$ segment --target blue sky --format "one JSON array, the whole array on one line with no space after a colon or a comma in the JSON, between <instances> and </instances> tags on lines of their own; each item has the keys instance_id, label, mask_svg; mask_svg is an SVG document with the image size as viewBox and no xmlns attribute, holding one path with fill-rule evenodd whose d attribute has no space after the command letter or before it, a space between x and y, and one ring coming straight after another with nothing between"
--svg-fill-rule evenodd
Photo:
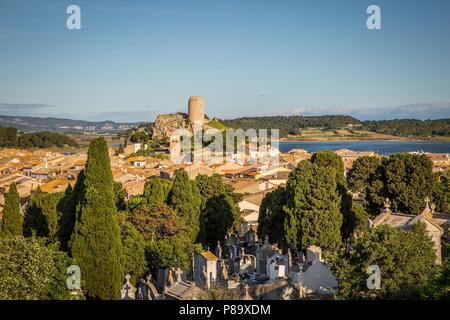
<instances>
[{"instance_id":1,"label":"blue sky","mask_svg":"<svg viewBox=\"0 0 450 320\"><path fill-rule=\"evenodd\" d=\"M350 114L362 119L377 119L402 117L433 118L450 117L450 0L349 0L345 1L331 0L157 0L34 1L28 0L0 0L0 114L67 117L92 120L151 121L160 113L186 111L188 96L205 95L207 115L222 118L245 116L279 115ZM82 30L67 30L66 25L66 7L72 4L80 5ZM381 7L382 30L368 30L366 26L367 8L371 3Z\"/></svg>"}]
</instances>

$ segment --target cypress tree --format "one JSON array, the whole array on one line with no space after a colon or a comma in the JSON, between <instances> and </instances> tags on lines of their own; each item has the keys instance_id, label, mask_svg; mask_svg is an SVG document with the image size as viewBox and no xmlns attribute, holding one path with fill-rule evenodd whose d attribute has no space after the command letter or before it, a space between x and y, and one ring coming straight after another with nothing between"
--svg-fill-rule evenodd
<instances>
[{"instance_id":1,"label":"cypress tree","mask_svg":"<svg viewBox=\"0 0 450 320\"><path fill-rule=\"evenodd\" d=\"M226 194L221 194L213 197L207 201L203 214L204 222L204 242L213 248L217 243L217 241L222 241L225 237L228 231L236 227L236 223L239 216L238 212L232 198Z\"/></svg>"},{"instance_id":2,"label":"cypress tree","mask_svg":"<svg viewBox=\"0 0 450 320\"><path fill-rule=\"evenodd\" d=\"M19 235L23 236L23 217L20 211L20 198L15 184L14 183L10 185L8 194L5 197L5 204L3 212L3 217L1 221L1 226L0 230L2 235L4 236Z\"/></svg>"},{"instance_id":3,"label":"cypress tree","mask_svg":"<svg viewBox=\"0 0 450 320\"><path fill-rule=\"evenodd\" d=\"M179 216L183 221L189 231L191 240L194 242L199 234L200 229L201 197L200 192L195 181L190 181L185 170L180 170L175 173L175 177L172 190L170 194L170 203Z\"/></svg>"},{"instance_id":4,"label":"cypress tree","mask_svg":"<svg viewBox=\"0 0 450 320\"><path fill-rule=\"evenodd\" d=\"M64 197L58 206L58 210L62 213L59 220L59 226L58 237L61 244L61 248L65 251L69 251L69 245L71 237L73 232L76 219L76 213L83 193L84 175L84 170L81 170L77 178L74 188L69 184L65 191Z\"/></svg>"},{"instance_id":5,"label":"cypress tree","mask_svg":"<svg viewBox=\"0 0 450 320\"><path fill-rule=\"evenodd\" d=\"M285 219L285 212L283 208L287 201L288 192L285 187L280 187L266 194L261 203L260 212L258 219L258 237L263 240L267 234L271 243L278 243L282 248L286 247L286 243L283 226Z\"/></svg>"},{"instance_id":6,"label":"cypress tree","mask_svg":"<svg viewBox=\"0 0 450 320\"><path fill-rule=\"evenodd\" d=\"M374 214L378 214L382 209L384 200L387 196L391 201L391 209L396 212L400 212L408 214L420 214L424 207L424 199L427 197L432 197L436 187L436 180L432 170L432 162L428 159L426 155L420 155L399 153L392 155L388 158L383 159L382 163L370 177L366 192L366 199L368 203L368 207Z\"/></svg>"},{"instance_id":7,"label":"cypress tree","mask_svg":"<svg viewBox=\"0 0 450 320\"><path fill-rule=\"evenodd\" d=\"M124 270L123 263L122 243L120 237L120 229L117 219L112 174L106 141L102 138L97 138L90 143L83 181L83 188L77 210L76 220L71 242L71 251L75 264L80 265L84 293L90 298L109 299L119 299Z\"/></svg>"},{"instance_id":8,"label":"cypress tree","mask_svg":"<svg viewBox=\"0 0 450 320\"><path fill-rule=\"evenodd\" d=\"M161 179L157 177L156 179L151 179L145 183L143 195L145 199L145 204L150 208L161 204L166 202L170 191L172 187L172 183L170 181Z\"/></svg>"},{"instance_id":9,"label":"cypress tree","mask_svg":"<svg viewBox=\"0 0 450 320\"><path fill-rule=\"evenodd\" d=\"M327 150L325 151L321 151L314 154L311 159L311 162L320 166L327 170L334 169L335 173L336 189L339 195L340 199L340 211L343 216L343 221L341 229L341 234L345 242L352 235L353 231L353 225L352 221L353 219L351 211L352 207L352 198L351 194L347 191L347 181L344 172L345 172L344 165L342 158L333 152Z\"/></svg>"},{"instance_id":10,"label":"cypress tree","mask_svg":"<svg viewBox=\"0 0 450 320\"><path fill-rule=\"evenodd\" d=\"M42 211L42 201L44 193L42 192L40 187L38 186L37 190L32 196L28 203L24 219L24 234L27 238L33 235L33 234L39 237L44 237L48 231L46 227L46 223L45 218Z\"/></svg>"},{"instance_id":11,"label":"cypress tree","mask_svg":"<svg viewBox=\"0 0 450 320\"><path fill-rule=\"evenodd\" d=\"M352 167L349 171L347 176L347 180L349 188L353 191L358 193L365 194L366 188L369 183L371 176L375 173L377 169L381 164L381 159L377 157L371 156L365 156L355 160L352 165Z\"/></svg>"},{"instance_id":12,"label":"cypress tree","mask_svg":"<svg viewBox=\"0 0 450 320\"><path fill-rule=\"evenodd\" d=\"M435 181L432 169L433 166L431 160L425 155L403 154L394 154L389 157L389 159L384 162L385 166L385 174L384 179L387 195L392 203L392 210L409 214L420 214L424 206L424 198L431 197L434 187Z\"/></svg>"},{"instance_id":13,"label":"cypress tree","mask_svg":"<svg viewBox=\"0 0 450 320\"><path fill-rule=\"evenodd\" d=\"M57 208L63 194L61 193L43 193L39 187L38 187L37 191L29 201L24 220L24 235L27 236L34 234L40 237L45 237L55 241L58 230L58 218L59 214Z\"/></svg>"},{"instance_id":14,"label":"cypress tree","mask_svg":"<svg viewBox=\"0 0 450 320\"><path fill-rule=\"evenodd\" d=\"M213 176L198 175L195 181L201 194L201 216L200 220L201 224L200 228L199 241L207 244L211 247L215 247L218 240L222 241L228 231L236 227L239 216L238 208L233 197L233 190L226 187L222 179L219 175L214 174Z\"/></svg>"},{"instance_id":15,"label":"cypress tree","mask_svg":"<svg viewBox=\"0 0 450 320\"><path fill-rule=\"evenodd\" d=\"M316 245L321 247L326 250L330 250L337 249L341 244L340 229L342 225L342 215L340 211L340 198L336 186L336 174L334 168L326 168L310 162L311 161L302 161L290 177L288 183L288 191L289 193L288 202L285 208L286 213L285 222L285 231L288 244L293 244L304 249L311 245Z\"/></svg>"},{"instance_id":16,"label":"cypress tree","mask_svg":"<svg viewBox=\"0 0 450 320\"><path fill-rule=\"evenodd\" d=\"M314 153L311 159L311 162L316 164L322 167L329 168L334 168L336 172L336 182L339 187L346 187L346 179L344 173L344 166L342 158L337 155L332 151L324 150L326 151L321 151Z\"/></svg>"}]
</instances>

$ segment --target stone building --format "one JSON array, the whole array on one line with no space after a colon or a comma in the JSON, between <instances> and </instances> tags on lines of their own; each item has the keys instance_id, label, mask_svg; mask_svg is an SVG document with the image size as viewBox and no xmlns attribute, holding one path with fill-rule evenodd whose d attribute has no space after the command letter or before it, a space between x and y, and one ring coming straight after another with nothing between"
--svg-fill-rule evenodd
<instances>
[{"instance_id":1,"label":"stone building","mask_svg":"<svg viewBox=\"0 0 450 320\"><path fill-rule=\"evenodd\" d=\"M290 272L289 276L293 284L299 285L305 293L323 294L326 292L332 292L338 287L338 283L336 279L333 275L329 267L323 263L320 247L314 246L309 246L306 251L306 261L302 261L293 267Z\"/></svg>"},{"instance_id":2,"label":"stone building","mask_svg":"<svg viewBox=\"0 0 450 320\"><path fill-rule=\"evenodd\" d=\"M448 215L436 214L434 204L430 204L429 198L425 198L425 207L423 211L420 215L415 215L399 213L395 213L390 210L390 200L386 198L384 211L372 221L370 221L371 227L376 227L385 224L398 228L409 230L416 223L420 221L426 225L426 229L434 244L434 248L436 255L436 264L442 264L442 248L441 244L442 238L445 234L449 238L448 231L450 224L450 218Z\"/></svg>"},{"instance_id":3,"label":"stone building","mask_svg":"<svg viewBox=\"0 0 450 320\"><path fill-rule=\"evenodd\" d=\"M196 254L194 258L194 279L195 283L208 289L217 282L218 258L213 253L208 250L198 254Z\"/></svg>"},{"instance_id":4,"label":"stone building","mask_svg":"<svg viewBox=\"0 0 450 320\"><path fill-rule=\"evenodd\" d=\"M271 279L272 281L278 279L286 278L288 276L289 268L289 260L287 256L286 255L282 255L279 253L275 253L271 256L267 257L266 268L266 273L269 278L269 282Z\"/></svg>"},{"instance_id":5,"label":"stone building","mask_svg":"<svg viewBox=\"0 0 450 320\"><path fill-rule=\"evenodd\" d=\"M257 248L255 252L256 256L256 272L259 274L268 274L267 265L267 259L275 254L279 254L281 253L279 248L278 248L276 244L275 245L269 244L268 237L267 235L265 238L264 244L260 247Z\"/></svg>"}]
</instances>

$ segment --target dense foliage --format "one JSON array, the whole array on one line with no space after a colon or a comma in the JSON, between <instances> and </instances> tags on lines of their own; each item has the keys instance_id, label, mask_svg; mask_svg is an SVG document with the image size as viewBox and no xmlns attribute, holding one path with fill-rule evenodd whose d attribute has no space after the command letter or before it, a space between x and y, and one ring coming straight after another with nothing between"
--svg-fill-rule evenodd
<instances>
[{"instance_id":1,"label":"dense foliage","mask_svg":"<svg viewBox=\"0 0 450 320\"><path fill-rule=\"evenodd\" d=\"M142 235L131 222L127 221L127 212L121 212L118 217L120 227L123 246L124 268L125 274L129 274L133 282L142 277L148 272L148 268L145 253L146 245L144 237Z\"/></svg>"},{"instance_id":2,"label":"dense foliage","mask_svg":"<svg viewBox=\"0 0 450 320\"><path fill-rule=\"evenodd\" d=\"M43 193L39 187L31 198L28 204L24 220L24 235L27 236L35 235L39 237L45 237L56 241L58 229L59 213L57 207L59 202L64 195L59 193Z\"/></svg>"},{"instance_id":3,"label":"dense foliage","mask_svg":"<svg viewBox=\"0 0 450 320\"><path fill-rule=\"evenodd\" d=\"M425 155L421 155L401 153L392 155L384 159L374 172L370 176L366 190L366 199L368 203L368 207L373 214L377 214L382 210L385 199L389 198L392 204L391 208L395 212L400 212L408 214L418 214L424 209L424 199L428 197L432 198L435 187L435 178L432 171L432 162Z\"/></svg>"},{"instance_id":4,"label":"dense foliage","mask_svg":"<svg viewBox=\"0 0 450 320\"><path fill-rule=\"evenodd\" d=\"M148 269L156 274L158 269L176 265L184 268L189 266L195 247L191 231L186 226L184 220L177 213L174 209L164 202L157 202L156 199L150 199L154 205L150 207L145 205L144 201L129 214L127 219L134 227L144 239L145 251L145 256Z\"/></svg>"},{"instance_id":5,"label":"dense foliage","mask_svg":"<svg viewBox=\"0 0 450 320\"><path fill-rule=\"evenodd\" d=\"M306 160L299 163L297 167L290 175L287 186L288 194L288 200L285 207L286 215L284 227L286 239L287 243L302 249L306 249L309 245L316 245L327 251L339 248L341 244L341 229L343 218L340 209L341 203L339 194L337 190L336 177L336 172L334 168L327 168L315 163Z\"/></svg>"},{"instance_id":6,"label":"dense foliage","mask_svg":"<svg viewBox=\"0 0 450 320\"><path fill-rule=\"evenodd\" d=\"M68 137L59 133L51 132L22 133L19 133L16 128L8 128L0 127L0 147L8 147L31 148L35 147L38 148L59 147L61 148L65 146L78 147L78 145L75 141Z\"/></svg>"},{"instance_id":7,"label":"dense foliage","mask_svg":"<svg viewBox=\"0 0 450 320\"><path fill-rule=\"evenodd\" d=\"M199 238L205 243L211 247L215 247L218 241L222 241L227 233L234 228L238 228L239 216L239 211L234 200L232 187L224 184L221 177L217 175L209 177L205 175L199 175L196 179L196 183L199 189L201 197L201 233Z\"/></svg>"},{"instance_id":8,"label":"dense foliage","mask_svg":"<svg viewBox=\"0 0 450 320\"><path fill-rule=\"evenodd\" d=\"M201 205L201 198L199 189L195 181L191 181L188 176L186 171L180 170L175 173L175 177L173 183L173 187L170 193L169 204L177 213L189 231L192 242L195 242L200 233Z\"/></svg>"},{"instance_id":9,"label":"dense foliage","mask_svg":"<svg viewBox=\"0 0 450 320\"><path fill-rule=\"evenodd\" d=\"M450 300L450 258L444 261L443 265L435 276L431 278L426 286L422 289L421 296L422 299L433 300Z\"/></svg>"},{"instance_id":10,"label":"dense foliage","mask_svg":"<svg viewBox=\"0 0 450 320\"><path fill-rule=\"evenodd\" d=\"M150 242L177 235L187 230L182 220L177 216L176 212L165 203L161 203L150 208L143 207L135 210L134 212L129 215L128 219L137 229L141 233L145 240L149 240Z\"/></svg>"},{"instance_id":11,"label":"dense foliage","mask_svg":"<svg viewBox=\"0 0 450 320\"><path fill-rule=\"evenodd\" d=\"M352 230L351 238L353 239L366 234L369 230L368 222L370 218L370 216L363 206L354 202L350 211L349 220L350 230Z\"/></svg>"},{"instance_id":12,"label":"dense foliage","mask_svg":"<svg viewBox=\"0 0 450 320\"><path fill-rule=\"evenodd\" d=\"M69 293L66 287L66 269L70 264L70 259L63 253L50 246L46 246L36 239L32 238L26 239L20 236L15 237L0 239L0 300L6 299L11 300L62 299L70 299Z\"/></svg>"},{"instance_id":13,"label":"dense foliage","mask_svg":"<svg viewBox=\"0 0 450 320\"><path fill-rule=\"evenodd\" d=\"M103 299L118 299L124 275L122 245L120 235L120 229L117 221L114 189L109 157L106 142L103 138L96 138L90 143L83 181L83 186L70 248L74 261L82 270L83 292L89 297Z\"/></svg>"},{"instance_id":14,"label":"dense foliage","mask_svg":"<svg viewBox=\"0 0 450 320\"><path fill-rule=\"evenodd\" d=\"M265 239L268 235L270 243L278 243L282 247L286 247L286 241L284 231L285 212L284 207L287 202L288 193L286 188L280 187L267 194L263 199L260 208L258 220L258 234L261 239Z\"/></svg>"},{"instance_id":15,"label":"dense foliage","mask_svg":"<svg viewBox=\"0 0 450 320\"><path fill-rule=\"evenodd\" d=\"M351 196L347 191L347 186L342 159L332 152L328 151L321 151L312 156L311 160L301 161L290 175L288 179L286 188L279 188L267 194L261 204L258 229L259 237L269 236L270 240L279 244L283 247L290 245L304 250L311 245L321 246L325 251L332 251L340 248L343 243L347 244L349 239L354 236L354 232L359 233L364 233L364 226L366 214L364 210L353 205Z\"/></svg>"},{"instance_id":16,"label":"dense foliage","mask_svg":"<svg viewBox=\"0 0 450 320\"><path fill-rule=\"evenodd\" d=\"M64 251L69 251L69 245L75 224L77 208L79 208L82 194L83 194L84 174L84 170L81 170L77 178L74 188L69 184L65 191L64 197L60 201L57 206L59 214L58 229L58 240L60 241L61 247Z\"/></svg>"},{"instance_id":17,"label":"dense foliage","mask_svg":"<svg viewBox=\"0 0 450 320\"><path fill-rule=\"evenodd\" d=\"M342 225L341 230L342 237L344 241L352 235L353 231L353 225L352 221L353 217L351 216L352 200L350 193L347 190L347 182L344 173L344 164L342 158L333 152L325 150L316 153L312 155L311 161L325 169L325 170L334 169L335 175L336 186L336 190L339 196L340 207L340 211L343 217Z\"/></svg>"},{"instance_id":18,"label":"dense foliage","mask_svg":"<svg viewBox=\"0 0 450 320\"><path fill-rule=\"evenodd\" d=\"M350 116L336 115L326 115L324 116L289 116L247 117L230 120L221 120L226 126L237 129L238 128L245 130L252 128L257 130L260 129L279 129L280 137L284 137L290 134L299 134L299 129L313 127L318 127L330 130L339 129L337 128L345 127L350 124L359 124L360 121Z\"/></svg>"},{"instance_id":19,"label":"dense foliage","mask_svg":"<svg viewBox=\"0 0 450 320\"><path fill-rule=\"evenodd\" d=\"M167 203L169 194L172 188L172 184L170 181L161 179L158 177L149 180L145 183L143 196L144 198L142 204L148 207L153 207L162 203Z\"/></svg>"},{"instance_id":20,"label":"dense foliage","mask_svg":"<svg viewBox=\"0 0 450 320\"><path fill-rule=\"evenodd\" d=\"M347 177L348 185L349 189L356 193L365 194L366 188L370 180L372 174L374 174L381 163L381 159L377 157L373 157L365 156L357 159L353 162L352 167L349 171Z\"/></svg>"},{"instance_id":21,"label":"dense foliage","mask_svg":"<svg viewBox=\"0 0 450 320\"><path fill-rule=\"evenodd\" d=\"M437 211L443 213L450 213L450 171L435 173L435 188L433 193L433 197L435 201Z\"/></svg>"},{"instance_id":22,"label":"dense foliage","mask_svg":"<svg viewBox=\"0 0 450 320\"><path fill-rule=\"evenodd\" d=\"M150 271L156 274L158 269L175 266L186 268L190 266L194 253L206 246L213 247L230 231L239 227L240 218L237 206L240 196L218 176L199 175L193 182L184 170L177 171L173 182L157 178L146 181L143 194L128 198L123 185L113 181L105 140L101 138L91 141L85 170L81 171L74 187L69 185L65 193L47 194L38 189L29 200L23 218L16 186L12 183L9 193L5 195L5 205L0 223L0 299L68 299L66 267L73 262L81 267L83 293L89 298L118 299L125 274L131 274L133 283ZM449 276L448 261L436 274L433 246L422 224L417 224L411 232L383 226L368 231L369 212L374 216L380 212L386 197L391 200L393 211L417 214L423 210L425 196L431 197L438 212L448 212L450 208L450 177L448 173L433 173L430 160L425 155L397 154L383 159L364 157L357 160L345 179L342 159L332 152L324 151L315 154L311 160L302 161L290 175L286 187L280 187L267 194L261 204L258 229L259 238L269 237L270 241L285 249L291 245L303 250L310 245L320 246L331 260L334 271L340 282L339 295L343 298L414 298L439 299L448 298ZM351 117L328 116L323 117L273 117L237 119L230 122L258 129L257 123L262 119L261 129L285 124L285 134L298 132L298 128L315 126L330 130L360 122ZM49 140L41 135L41 140L20 134L10 128L0 128L0 146L47 146ZM382 290L366 291L367 265L379 264L382 271ZM367 206L362 206L352 202L347 188L366 196ZM148 143L147 134L140 134L138 130L126 138L135 142ZM406 134L398 130L395 134Z\"/></svg>"},{"instance_id":23,"label":"dense foliage","mask_svg":"<svg viewBox=\"0 0 450 320\"><path fill-rule=\"evenodd\" d=\"M321 128L325 130L333 130L347 127L349 125L360 125L360 129L391 135L409 137L450 136L450 119L427 120L407 119L360 121L350 116L338 115L328 115L324 116L278 116L256 117L247 117L230 120L222 120L224 124L232 128L240 128L246 130L250 128L259 129L280 129L280 137L284 137L290 134L298 134L300 129L309 128Z\"/></svg>"},{"instance_id":24,"label":"dense foliage","mask_svg":"<svg viewBox=\"0 0 450 320\"><path fill-rule=\"evenodd\" d=\"M393 120L363 121L363 127L371 131L388 134L399 136L450 136L450 119L427 120L407 119L397 119Z\"/></svg>"},{"instance_id":25,"label":"dense foliage","mask_svg":"<svg viewBox=\"0 0 450 320\"><path fill-rule=\"evenodd\" d=\"M7 237L7 236L22 235L23 233L23 217L20 211L20 200L15 183L11 184L8 192L5 197L5 203L3 211L3 217L0 223L0 236Z\"/></svg>"},{"instance_id":26,"label":"dense foliage","mask_svg":"<svg viewBox=\"0 0 450 320\"><path fill-rule=\"evenodd\" d=\"M432 240L428 235L424 224L419 222L409 231L404 230L384 225L373 229L367 236L359 238L353 246L351 252L332 259L332 269L339 282L339 296L348 299L365 299L418 298L421 290L435 273L435 254ZM367 283L369 276L367 272L368 267L373 265L379 266L381 273L381 288L377 290L368 290Z\"/></svg>"},{"instance_id":27,"label":"dense foliage","mask_svg":"<svg viewBox=\"0 0 450 320\"><path fill-rule=\"evenodd\" d=\"M131 135L130 140L131 142L136 143L140 143L142 147L143 148L144 148L146 144L150 141L150 137L149 133L144 130L139 130Z\"/></svg>"}]
</instances>

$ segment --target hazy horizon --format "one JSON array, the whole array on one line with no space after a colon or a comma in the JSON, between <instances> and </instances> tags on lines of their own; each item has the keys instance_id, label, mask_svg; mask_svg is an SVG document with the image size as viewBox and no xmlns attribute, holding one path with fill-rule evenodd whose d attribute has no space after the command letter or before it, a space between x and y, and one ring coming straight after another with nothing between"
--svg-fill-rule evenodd
<instances>
[{"instance_id":1,"label":"hazy horizon","mask_svg":"<svg viewBox=\"0 0 450 320\"><path fill-rule=\"evenodd\" d=\"M433 119L450 117L450 41L450 2L443 0L419 0L375 1L381 7L382 30L368 30L366 26L368 0L352 0L341 2L330 0L277 1L273 0L171 1L90 1L82 0L75 2L81 9L81 30L68 30L66 25L68 1L2 0L0 7L0 115L52 117L100 121L109 120L120 122L153 121L159 113L187 112L188 96L205 95L206 115L223 119L232 119L247 116L344 114L363 120L406 118Z\"/></svg>"},{"instance_id":2,"label":"hazy horizon","mask_svg":"<svg viewBox=\"0 0 450 320\"><path fill-rule=\"evenodd\" d=\"M232 120L240 118L255 117L275 117L298 116L308 117L311 116L350 116L360 121L385 120L419 120L423 121L430 120L435 120L450 119L450 116L442 117L429 118L411 117L390 117L375 119L364 119L348 114L321 114L317 113L317 114L304 115L300 114L296 115L293 114L289 115L276 114L270 115L250 115L232 118L227 118L213 117L222 120ZM79 117L67 115L68 116L56 116L48 115L50 116L41 115L43 116L33 115L12 115L0 113L0 117L30 117L46 119L59 119L80 121L95 122L105 122L128 123L154 122L155 119L151 120L147 120L125 121L120 119L114 120L106 118L88 117ZM178 111L182 113L186 113L187 112Z\"/></svg>"}]
</instances>

